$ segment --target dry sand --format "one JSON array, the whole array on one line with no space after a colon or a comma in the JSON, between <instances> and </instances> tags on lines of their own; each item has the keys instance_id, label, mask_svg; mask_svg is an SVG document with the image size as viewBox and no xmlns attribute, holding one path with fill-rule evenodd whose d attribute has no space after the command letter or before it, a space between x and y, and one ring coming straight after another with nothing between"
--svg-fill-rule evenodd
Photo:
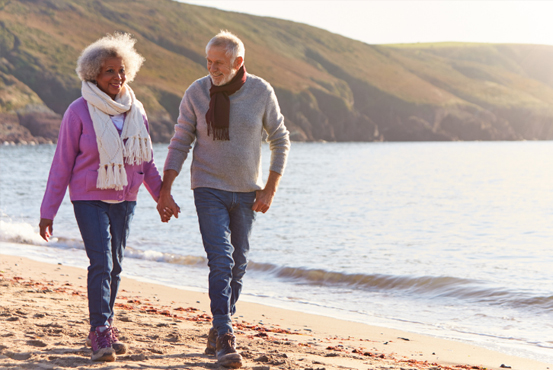
<instances>
[{"instance_id":1,"label":"dry sand","mask_svg":"<svg viewBox=\"0 0 553 370\"><path fill-rule=\"evenodd\" d=\"M37 262L26 258L0 255L0 368L5 369L183 369L219 369L214 358L203 354L210 323L208 294L189 291L123 278L117 302L115 323L130 348L129 353L118 356L117 362L95 363L90 360L91 350L84 345L89 326L86 293L86 269ZM252 303L239 302L235 328L238 352L244 357L244 368L253 370L280 369L363 369L367 370L462 369L485 369L542 370L553 369L553 365L511 356L470 345L421 335L270 307Z\"/></svg>"}]
</instances>

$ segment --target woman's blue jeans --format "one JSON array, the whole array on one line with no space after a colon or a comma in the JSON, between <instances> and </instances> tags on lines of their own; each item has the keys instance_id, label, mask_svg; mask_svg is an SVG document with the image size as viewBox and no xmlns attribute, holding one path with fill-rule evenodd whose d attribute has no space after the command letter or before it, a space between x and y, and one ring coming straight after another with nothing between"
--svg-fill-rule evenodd
<instances>
[{"instance_id":1,"label":"woman's blue jeans","mask_svg":"<svg viewBox=\"0 0 553 370\"><path fill-rule=\"evenodd\" d=\"M108 325L108 320L113 319L114 313L114 305L119 286L121 280L120 275L122 271L122 262L130 225L136 205L136 201L125 201L121 203L112 204L99 201L73 201L74 211L88 257L90 262L87 280L89 315L91 328Z\"/></svg>"},{"instance_id":2,"label":"woman's blue jeans","mask_svg":"<svg viewBox=\"0 0 553 370\"><path fill-rule=\"evenodd\" d=\"M208 260L209 271L209 293L213 318L213 325L220 336L228 332L233 332L231 318L236 312L235 305L239 297L242 287L242 279L246 271L249 248L249 239L255 217L255 213L252 208L256 196L256 192L231 192L209 188L195 188L194 193L195 204L198 216L200 230Z\"/></svg>"}]
</instances>

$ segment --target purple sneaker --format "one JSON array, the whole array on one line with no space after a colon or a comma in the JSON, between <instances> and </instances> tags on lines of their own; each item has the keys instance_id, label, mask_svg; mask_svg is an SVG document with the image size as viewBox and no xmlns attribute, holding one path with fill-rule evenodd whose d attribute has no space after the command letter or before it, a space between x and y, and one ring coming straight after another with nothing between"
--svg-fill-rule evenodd
<instances>
[{"instance_id":1,"label":"purple sneaker","mask_svg":"<svg viewBox=\"0 0 553 370\"><path fill-rule=\"evenodd\" d=\"M109 329L111 333L112 348L115 350L116 354L124 354L127 352L128 348L127 344L123 343L124 342L119 341L118 336L119 338L119 332L117 328L111 325Z\"/></svg>"},{"instance_id":2,"label":"purple sneaker","mask_svg":"<svg viewBox=\"0 0 553 370\"><path fill-rule=\"evenodd\" d=\"M96 327L94 331L90 332L89 337L93 353L91 357L91 361L106 361L108 362L115 361L116 357L115 351L112 347L111 331L109 327L100 327ZM104 331L99 330L102 328L105 328Z\"/></svg>"},{"instance_id":3,"label":"purple sneaker","mask_svg":"<svg viewBox=\"0 0 553 370\"><path fill-rule=\"evenodd\" d=\"M123 354L127 353L128 349L128 345L124 343L119 340L119 334L120 336L119 330L115 327L113 325L113 319L109 319L108 322L110 325L111 335L112 343L111 341L112 347L115 350L116 354ZM91 339L89 335L86 340L85 344L87 347L91 347Z\"/></svg>"}]
</instances>

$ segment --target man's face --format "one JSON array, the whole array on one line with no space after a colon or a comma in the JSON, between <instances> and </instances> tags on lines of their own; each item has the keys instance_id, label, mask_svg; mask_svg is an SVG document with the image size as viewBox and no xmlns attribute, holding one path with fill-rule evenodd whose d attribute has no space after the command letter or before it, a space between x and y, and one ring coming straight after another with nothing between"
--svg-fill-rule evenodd
<instances>
[{"instance_id":1,"label":"man's face","mask_svg":"<svg viewBox=\"0 0 553 370\"><path fill-rule=\"evenodd\" d=\"M211 77L213 84L217 86L221 86L227 84L236 74L240 66L239 56L232 64L231 61L231 57L227 56L225 48L217 46L214 46L208 49L206 58L207 62L207 68Z\"/></svg>"}]
</instances>

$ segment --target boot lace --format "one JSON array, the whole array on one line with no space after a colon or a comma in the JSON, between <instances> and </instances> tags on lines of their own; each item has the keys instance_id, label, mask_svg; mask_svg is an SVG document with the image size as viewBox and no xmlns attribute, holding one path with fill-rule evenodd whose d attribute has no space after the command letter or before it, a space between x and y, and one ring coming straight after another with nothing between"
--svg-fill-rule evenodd
<instances>
[{"instance_id":1,"label":"boot lace","mask_svg":"<svg viewBox=\"0 0 553 370\"><path fill-rule=\"evenodd\" d=\"M221 345L221 349L226 353L232 353L236 352L235 348L235 337L231 334L225 334L220 340Z\"/></svg>"},{"instance_id":2,"label":"boot lace","mask_svg":"<svg viewBox=\"0 0 553 370\"><path fill-rule=\"evenodd\" d=\"M103 332L97 332L96 335L96 342L98 346L98 348L106 348L111 346L111 340L112 342L111 336L111 332L108 328Z\"/></svg>"},{"instance_id":3,"label":"boot lace","mask_svg":"<svg viewBox=\"0 0 553 370\"><path fill-rule=\"evenodd\" d=\"M115 327L110 327L109 329L111 332L111 337L113 342L118 342L119 332L117 328Z\"/></svg>"}]
</instances>

